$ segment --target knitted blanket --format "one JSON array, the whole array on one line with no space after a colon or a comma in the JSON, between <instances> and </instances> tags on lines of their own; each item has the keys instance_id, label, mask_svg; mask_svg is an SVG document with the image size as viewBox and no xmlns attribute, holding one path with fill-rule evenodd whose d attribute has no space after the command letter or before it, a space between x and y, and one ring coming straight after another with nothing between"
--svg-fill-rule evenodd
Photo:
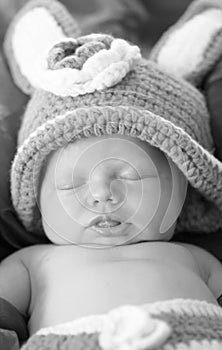
<instances>
[{"instance_id":1,"label":"knitted blanket","mask_svg":"<svg viewBox=\"0 0 222 350\"><path fill-rule=\"evenodd\" d=\"M91 349L96 350L146 350L150 349L161 350L222 350L222 309L218 306L202 301L183 299L175 299L139 306L125 305L112 310L106 314L89 316L67 323L51 327L43 328L31 337L25 345L23 345L22 350L35 350L39 349L44 350L78 350L82 349L87 350Z\"/></svg>"}]
</instances>

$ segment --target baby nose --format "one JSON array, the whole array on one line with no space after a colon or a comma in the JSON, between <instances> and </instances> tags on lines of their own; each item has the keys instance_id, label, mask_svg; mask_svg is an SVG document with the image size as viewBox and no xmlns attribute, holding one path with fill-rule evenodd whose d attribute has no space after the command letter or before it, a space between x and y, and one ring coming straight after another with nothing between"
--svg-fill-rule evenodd
<instances>
[{"instance_id":1,"label":"baby nose","mask_svg":"<svg viewBox=\"0 0 222 350\"><path fill-rule=\"evenodd\" d=\"M90 204L92 205L96 205L100 203L107 204L109 204L108 203L113 205L118 204L123 201L124 195L124 191L123 187L124 185L117 179L116 179L109 181L106 179L99 179L101 180L93 181L91 182L89 187L90 193Z\"/></svg>"}]
</instances>

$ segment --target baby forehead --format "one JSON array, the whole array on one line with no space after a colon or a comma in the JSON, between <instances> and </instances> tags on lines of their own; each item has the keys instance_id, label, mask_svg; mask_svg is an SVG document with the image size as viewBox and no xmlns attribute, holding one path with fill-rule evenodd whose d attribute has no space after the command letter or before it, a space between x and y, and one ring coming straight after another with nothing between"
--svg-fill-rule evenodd
<instances>
[{"instance_id":1,"label":"baby forehead","mask_svg":"<svg viewBox=\"0 0 222 350\"><path fill-rule=\"evenodd\" d=\"M157 148L150 145L150 144L135 137L118 135L109 135L107 136L83 138L67 145L56 152L56 159L65 164L67 164L78 161L83 164L86 164L94 162L106 161L115 164L119 164L119 162L131 162L136 163L145 161L146 164L153 163L156 165L166 162L167 158L163 152Z\"/></svg>"},{"instance_id":2,"label":"baby forehead","mask_svg":"<svg viewBox=\"0 0 222 350\"><path fill-rule=\"evenodd\" d=\"M139 171L145 169L152 173L166 173L170 172L170 165L171 161L157 148L152 146L146 142L134 137L118 135L113 135L111 136L107 136L83 138L67 145L53 153L47 162L47 168L50 173L55 171L60 173L60 175L67 173L76 173L90 171L90 172L94 169L99 169L106 168L107 171L121 170L127 167Z\"/></svg>"}]
</instances>

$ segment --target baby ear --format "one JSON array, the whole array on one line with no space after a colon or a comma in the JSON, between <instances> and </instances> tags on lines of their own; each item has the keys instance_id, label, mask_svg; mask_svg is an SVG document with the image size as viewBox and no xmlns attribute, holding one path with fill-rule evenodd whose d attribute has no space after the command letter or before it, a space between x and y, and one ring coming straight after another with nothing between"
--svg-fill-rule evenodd
<instances>
[{"instance_id":1,"label":"baby ear","mask_svg":"<svg viewBox=\"0 0 222 350\"><path fill-rule=\"evenodd\" d=\"M164 33L151 52L150 58L166 71L180 77L185 79L195 85L200 84L206 74L211 69L222 54L222 0L195 0L190 6L185 13L174 26Z\"/></svg>"},{"instance_id":2,"label":"baby ear","mask_svg":"<svg viewBox=\"0 0 222 350\"><path fill-rule=\"evenodd\" d=\"M55 0L31 0L19 11L10 25L6 34L3 46L5 55L14 80L20 89L27 94L32 94L35 89L38 88L38 75L41 69L43 58L53 46L69 37L75 38L75 37L79 36L80 32L75 21L63 5Z\"/></svg>"}]
</instances>

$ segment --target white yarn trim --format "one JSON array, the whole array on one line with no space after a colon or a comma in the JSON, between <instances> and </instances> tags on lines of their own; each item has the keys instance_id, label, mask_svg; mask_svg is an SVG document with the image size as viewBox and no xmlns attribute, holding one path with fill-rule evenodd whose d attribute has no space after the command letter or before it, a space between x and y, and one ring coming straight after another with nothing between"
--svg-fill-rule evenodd
<instances>
[{"instance_id":1,"label":"white yarn trim","mask_svg":"<svg viewBox=\"0 0 222 350\"><path fill-rule=\"evenodd\" d=\"M31 10L22 16L15 25L14 32L12 36L12 47L15 58L22 74L26 77L33 87L36 87L36 74L35 67L40 59L41 61L41 55L48 52L48 48L53 46L65 38L65 34L63 33L62 29L47 9L40 7Z\"/></svg>"},{"instance_id":2,"label":"white yarn trim","mask_svg":"<svg viewBox=\"0 0 222 350\"><path fill-rule=\"evenodd\" d=\"M104 323L106 319L106 315L90 315L92 316L83 317L79 319L61 324L53 326L43 328L38 331L34 334L41 335L56 334L60 335L64 334L69 335L76 335L84 332L85 333L89 334L97 332L101 332Z\"/></svg>"},{"instance_id":3,"label":"white yarn trim","mask_svg":"<svg viewBox=\"0 0 222 350\"><path fill-rule=\"evenodd\" d=\"M121 81L125 75L129 72L141 57L140 50L137 46L133 46L122 39L114 39L109 49L103 49L92 56L83 64L82 69L65 68L53 70L48 69L47 64L47 53L35 61L34 67L30 67L30 71L28 72L29 78L31 77L34 86L53 93L59 96L72 96L74 97L106 88L114 85ZM69 41L75 39L67 38L63 41ZM97 37L94 33L91 37Z\"/></svg>"},{"instance_id":4,"label":"white yarn trim","mask_svg":"<svg viewBox=\"0 0 222 350\"><path fill-rule=\"evenodd\" d=\"M221 350L222 348L222 341L214 340L210 341L206 339L200 341L194 340L190 341L188 345L186 343L182 342L179 343L174 345L167 345L167 350Z\"/></svg>"},{"instance_id":5,"label":"white yarn trim","mask_svg":"<svg viewBox=\"0 0 222 350\"><path fill-rule=\"evenodd\" d=\"M183 315L185 314L189 316L202 316L213 317L215 316L222 317L222 309L218 306L210 303L203 300L187 299L170 299L172 300L160 301L151 303L143 306L146 311L151 315L157 315L163 312L169 313L172 312Z\"/></svg>"},{"instance_id":6,"label":"white yarn trim","mask_svg":"<svg viewBox=\"0 0 222 350\"><path fill-rule=\"evenodd\" d=\"M160 51L157 58L158 64L167 71L181 77L185 78L195 71L202 62L204 58L204 54L213 37L222 27L222 11L218 9L212 9L195 16L181 26L170 34Z\"/></svg>"}]
</instances>

